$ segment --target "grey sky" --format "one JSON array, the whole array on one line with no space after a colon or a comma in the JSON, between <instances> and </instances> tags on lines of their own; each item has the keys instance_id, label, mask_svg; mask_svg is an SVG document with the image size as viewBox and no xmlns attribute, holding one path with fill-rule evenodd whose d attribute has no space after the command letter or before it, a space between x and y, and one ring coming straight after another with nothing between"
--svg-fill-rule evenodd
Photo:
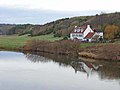
<instances>
[{"instance_id":1,"label":"grey sky","mask_svg":"<svg viewBox=\"0 0 120 90\"><path fill-rule=\"evenodd\" d=\"M59 19L64 18L72 17L77 16L92 15L99 14L101 11L110 12L120 11L119 4L120 0L0 0L0 23L5 23L20 24L27 23L38 24L42 24Z\"/></svg>"}]
</instances>

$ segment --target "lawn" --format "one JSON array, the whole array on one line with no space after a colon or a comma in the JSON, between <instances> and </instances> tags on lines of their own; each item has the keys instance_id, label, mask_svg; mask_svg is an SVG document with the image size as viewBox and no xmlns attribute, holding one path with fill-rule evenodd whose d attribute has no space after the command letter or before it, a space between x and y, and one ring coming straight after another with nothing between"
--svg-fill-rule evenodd
<instances>
[{"instance_id":1,"label":"lawn","mask_svg":"<svg viewBox=\"0 0 120 90\"><path fill-rule=\"evenodd\" d=\"M15 35L3 36L1 34L0 39L0 49L4 49L11 50L17 49L23 47L28 40L33 40L34 39L41 40L50 41L54 41L58 40L63 39L63 37L59 38L58 37L54 37L53 34L48 34L50 35L44 35L31 37L27 35L19 36ZM87 48L85 47L100 45L100 43L81 43L80 47L83 48ZM105 43L102 45L106 44L108 43ZM120 44L119 42L116 43L119 43Z\"/></svg>"},{"instance_id":2,"label":"lawn","mask_svg":"<svg viewBox=\"0 0 120 90\"><path fill-rule=\"evenodd\" d=\"M62 39L62 36L61 38L55 37L51 34L50 35L46 35L31 37L26 35L22 36L16 36L18 35L10 36L0 36L0 48L7 49L13 49L11 50L17 49L23 47L28 40L34 40L32 39L42 40L53 41Z\"/></svg>"},{"instance_id":3,"label":"lawn","mask_svg":"<svg viewBox=\"0 0 120 90\"><path fill-rule=\"evenodd\" d=\"M81 48L85 48L91 46L98 45L95 43L81 43Z\"/></svg>"}]
</instances>

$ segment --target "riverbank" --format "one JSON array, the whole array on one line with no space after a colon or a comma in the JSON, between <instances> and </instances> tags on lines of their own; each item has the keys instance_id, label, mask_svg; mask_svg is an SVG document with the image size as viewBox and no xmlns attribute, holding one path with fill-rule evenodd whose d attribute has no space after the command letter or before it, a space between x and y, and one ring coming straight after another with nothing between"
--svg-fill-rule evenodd
<instances>
[{"instance_id":1,"label":"riverbank","mask_svg":"<svg viewBox=\"0 0 120 90\"><path fill-rule=\"evenodd\" d=\"M80 53L79 51L79 56L83 57L90 58L98 60L102 60L115 61L120 61L120 44L116 43L118 44L114 43L110 43L112 44L109 43L108 44L98 45L90 47L83 49Z\"/></svg>"},{"instance_id":2,"label":"riverbank","mask_svg":"<svg viewBox=\"0 0 120 90\"><path fill-rule=\"evenodd\" d=\"M61 41L52 42L40 41L31 41L26 44L23 49L25 51L40 52L50 53L55 54L70 55L83 57L88 58L99 60L115 61L120 61L120 44L118 43L102 43L96 44L95 42L92 46L88 46L83 48L83 43L81 43L78 41L65 40L61 40Z\"/></svg>"},{"instance_id":3,"label":"riverbank","mask_svg":"<svg viewBox=\"0 0 120 90\"><path fill-rule=\"evenodd\" d=\"M71 55L78 57L78 56L81 57L94 59L99 60L116 61L120 61L120 43L111 43L80 43L79 41L63 40L61 39L63 38L56 38L52 35L47 35L34 37L30 37L26 35L22 36L0 36L0 50L18 51L19 51L42 52L54 54Z\"/></svg>"},{"instance_id":4,"label":"riverbank","mask_svg":"<svg viewBox=\"0 0 120 90\"><path fill-rule=\"evenodd\" d=\"M23 51L27 51L38 52L42 52L54 54L67 55L79 56L78 55L78 54L80 47L80 42L77 41L65 40L53 41L55 42L46 41L32 40L33 41L28 41L24 47L23 46Z\"/></svg>"}]
</instances>

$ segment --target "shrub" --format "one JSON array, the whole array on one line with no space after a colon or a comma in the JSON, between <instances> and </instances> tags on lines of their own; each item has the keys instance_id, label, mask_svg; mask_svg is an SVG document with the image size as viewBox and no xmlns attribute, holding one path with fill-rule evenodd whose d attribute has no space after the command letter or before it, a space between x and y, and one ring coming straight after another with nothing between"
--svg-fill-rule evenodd
<instances>
[{"instance_id":1,"label":"shrub","mask_svg":"<svg viewBox=\"0 0 120 90\"><path fill-rule=\"evenodd\" d=\"M25 46L25 47L29 47L31 51L36 51L45 52L57 54L73 54L77 55L79 51L80 47L80 42L78 41L65 40L52 42L47 41L33 40L28 42L27 42ZM26 48L23 49L26 50Z\"/></svg>"},{"instance_id":2,"label":"shrub","mask_svg":"<svg viewBox=\"0 0 120 90\"><path fill-rule=\"evenodd\" d=\"M62 38L64 39L62 40L68 40L68 37L66 36Z\"/></svg>"},{"instance_id":3,"label":"shrub","mask_svg":"<svg viewBox=\"0 0 120 90\"><path fill-rule=\"evenodd\" d=\"M61 37L62 35L58 33L54 34L54 37Z\"/></svg>"}]
</instances>

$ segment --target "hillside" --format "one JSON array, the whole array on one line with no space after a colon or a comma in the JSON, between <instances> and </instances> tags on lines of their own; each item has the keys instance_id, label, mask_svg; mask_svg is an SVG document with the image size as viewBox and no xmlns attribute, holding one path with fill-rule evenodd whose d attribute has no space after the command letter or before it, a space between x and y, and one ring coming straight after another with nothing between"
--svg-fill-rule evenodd
<instances>
[{"instance_id":1,"label":"hillside","mask_svg":"<svg viewBox=\"0 0 120 90\"><path fill-rule=\"evenodd\" d=\"M99 15L97 14L94 16L83 16L68 18L66 18L58 20L48 23L47 23L43 25L33 25L29 24L17 25L13 24L15 25L9 24L0 24L0 34L5 34L10 35L17 34L22 35L28 33L34 36L39 35L44 35L52 33L55 35L53 36L64 36L69 35L69 34L74 28L74 26L82 26L88 24L89 24L93 27L97 29L105 30L103 29L105 28L107 24L113 24L119 27L120 29L120 12L115 12L117 13L112 13L106 14L104 13Z\"/></svg>"}]
</instances>

